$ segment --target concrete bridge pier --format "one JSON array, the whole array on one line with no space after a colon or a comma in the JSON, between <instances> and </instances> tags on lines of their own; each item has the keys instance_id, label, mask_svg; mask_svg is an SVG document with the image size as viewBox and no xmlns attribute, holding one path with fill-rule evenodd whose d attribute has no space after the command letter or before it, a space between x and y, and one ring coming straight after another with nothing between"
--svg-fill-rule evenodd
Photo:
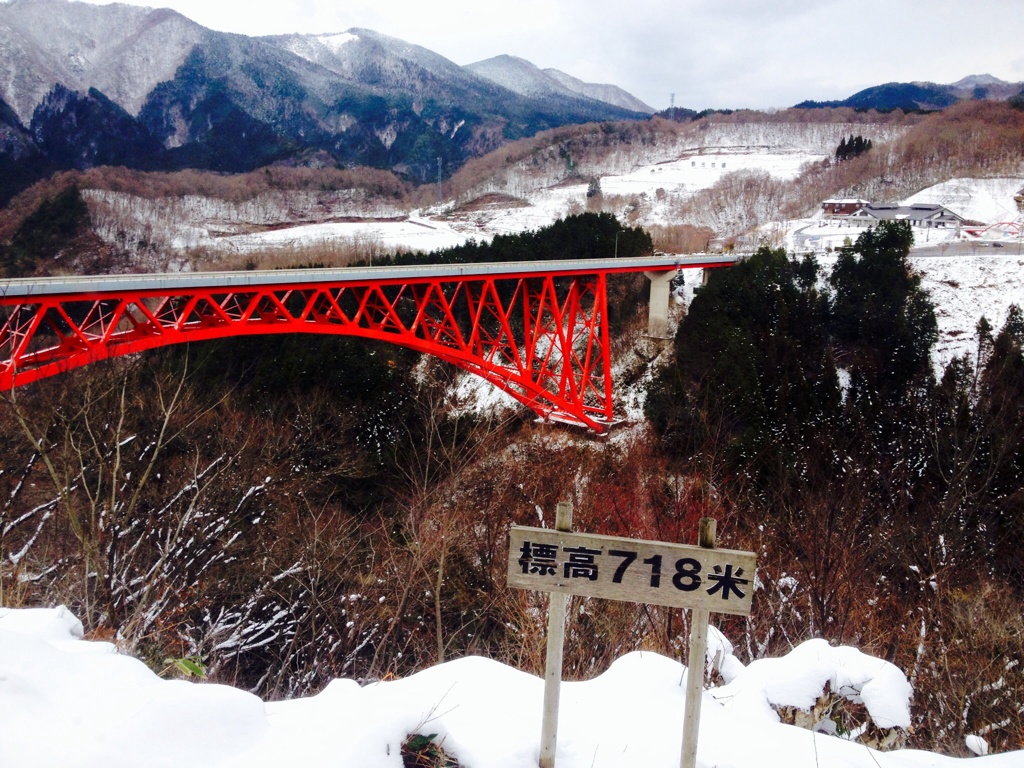
<instances>
[{"instance_id":1,"label":"concrete bridge pier","mask_svg":"<svg viewBox=\"0 0 1024 768\"><path fill-rule=\"evenodd\" d=\"M675 271L667 272L643 272L650 282L649 316L648 325L648 337L655 339L671 339L669 320L669 305L671 284L676 275Z\"/></svg>"}]
</instances>

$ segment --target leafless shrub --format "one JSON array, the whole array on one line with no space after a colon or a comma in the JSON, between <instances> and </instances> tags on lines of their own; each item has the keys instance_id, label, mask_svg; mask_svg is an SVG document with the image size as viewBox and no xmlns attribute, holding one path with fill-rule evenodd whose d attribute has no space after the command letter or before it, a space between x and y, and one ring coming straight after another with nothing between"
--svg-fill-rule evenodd
<instances>
[{"instance_id":1,"label":"leafless shrub","mask_svg":"<svg viewBox=\"0 0 1024 768\"><path fill-rule=\"evenodd\" d=\"M673 224L671 225L653 225L646 227L652 238L653 245L656 250L672 253L694 253L706 251L710 242L715 236L714 230L709 227L695 226L691 224Z\"/></svg>"}]
</instances>

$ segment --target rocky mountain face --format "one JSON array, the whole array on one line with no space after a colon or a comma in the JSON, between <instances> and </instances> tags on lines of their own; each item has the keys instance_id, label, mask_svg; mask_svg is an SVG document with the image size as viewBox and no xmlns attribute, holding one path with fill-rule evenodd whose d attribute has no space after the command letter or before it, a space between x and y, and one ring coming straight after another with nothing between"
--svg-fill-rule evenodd
<instances>
[{"instance_id":1,"label":"rocky mountain face","mask_svg":"<svg viewBox=\"0 0 1024 768\"><path fill-rule=\"evenodd\" d=\"M564 124L643 117L645 112L615 89L610 101L561 87L542 95L519 93L420 47L361 28L334 35L293 35L255 38L209 31L175 12L118 5L99 6L55 0L12 0L0 5L0 168L11 171L0 187L0 205L28 182L55 170L112 164L151 169L201 168L226 172L246 171L274 162L304 165L370 166L387 168L417 182L437 177L438 165L446 176L470 159L509 141Z\"/></svg>"}]
</instances>

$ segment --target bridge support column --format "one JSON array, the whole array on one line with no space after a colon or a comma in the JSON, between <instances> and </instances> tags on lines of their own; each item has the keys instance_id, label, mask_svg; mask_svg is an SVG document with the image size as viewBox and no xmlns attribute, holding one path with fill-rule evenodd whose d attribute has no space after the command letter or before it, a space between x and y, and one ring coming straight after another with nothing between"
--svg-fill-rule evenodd
<instances>
[{"instance_id":1,"label":"bridge support column","mask_svg":"<svg viewBox=\"0 0 1024 768\"><path fill-rule=\"evenodd\" d=\"M676 274L673 270L668 272L644 272L645 276L650 280L650 287L648 336L657 339L667 339L671 338L668 314L671 284Z\"/></svg>"}]
</instances>

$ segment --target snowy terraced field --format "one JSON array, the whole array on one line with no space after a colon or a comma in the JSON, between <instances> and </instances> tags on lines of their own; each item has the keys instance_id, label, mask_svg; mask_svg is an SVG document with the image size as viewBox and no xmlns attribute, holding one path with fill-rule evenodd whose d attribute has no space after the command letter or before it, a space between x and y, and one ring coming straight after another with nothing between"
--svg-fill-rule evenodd
<instances>
[{"instance_id":1,"label":"snowy terraced field","mask_svg":"<svg viewBox=\"0 0 1024 768\"><path fill-rule=\"evenodd\" d=\"M307 225L217 239L210 245L241 251L297 245L305 245L372 238L384 248L411 249L429 251L450 247L470 239L489 240L496 235L514 233L541 228L574 212L586 210L588 184L581 183L533 190L523 205L505 208L491 208L465 213L443 206L414 214L409 221ZM821 160L824 155L801 151L776 152L747 148L693 151L676 160L646 165L624 174L601 176L602 193L632 198L643 195L654 201L662 193L677 203L713 185L728 173L739 171L762 171L782 180L794 179L806 163ZM655 205L649 223L669 223L666 207Z\"/></svg>"},{"instance_id":2,"label":"snowy terraced field","mask_svg":"<svg viewBox=\"0 0 1024 768\"><path fill-rule=\"evenodd\" d=\"M752 149L748 151L723 151L688 154L674 161L645 166L625 175L604 177L601 181L602 189L605 193L629 195L645 193L652 194L659 188L694 192L711 186L728 173L739 171L764 171L779 179L790 180L796 177L805 164L823 159L825 156L802 152L781 153L775 152L762 152Z\"/></svg>"}]
</instances>

